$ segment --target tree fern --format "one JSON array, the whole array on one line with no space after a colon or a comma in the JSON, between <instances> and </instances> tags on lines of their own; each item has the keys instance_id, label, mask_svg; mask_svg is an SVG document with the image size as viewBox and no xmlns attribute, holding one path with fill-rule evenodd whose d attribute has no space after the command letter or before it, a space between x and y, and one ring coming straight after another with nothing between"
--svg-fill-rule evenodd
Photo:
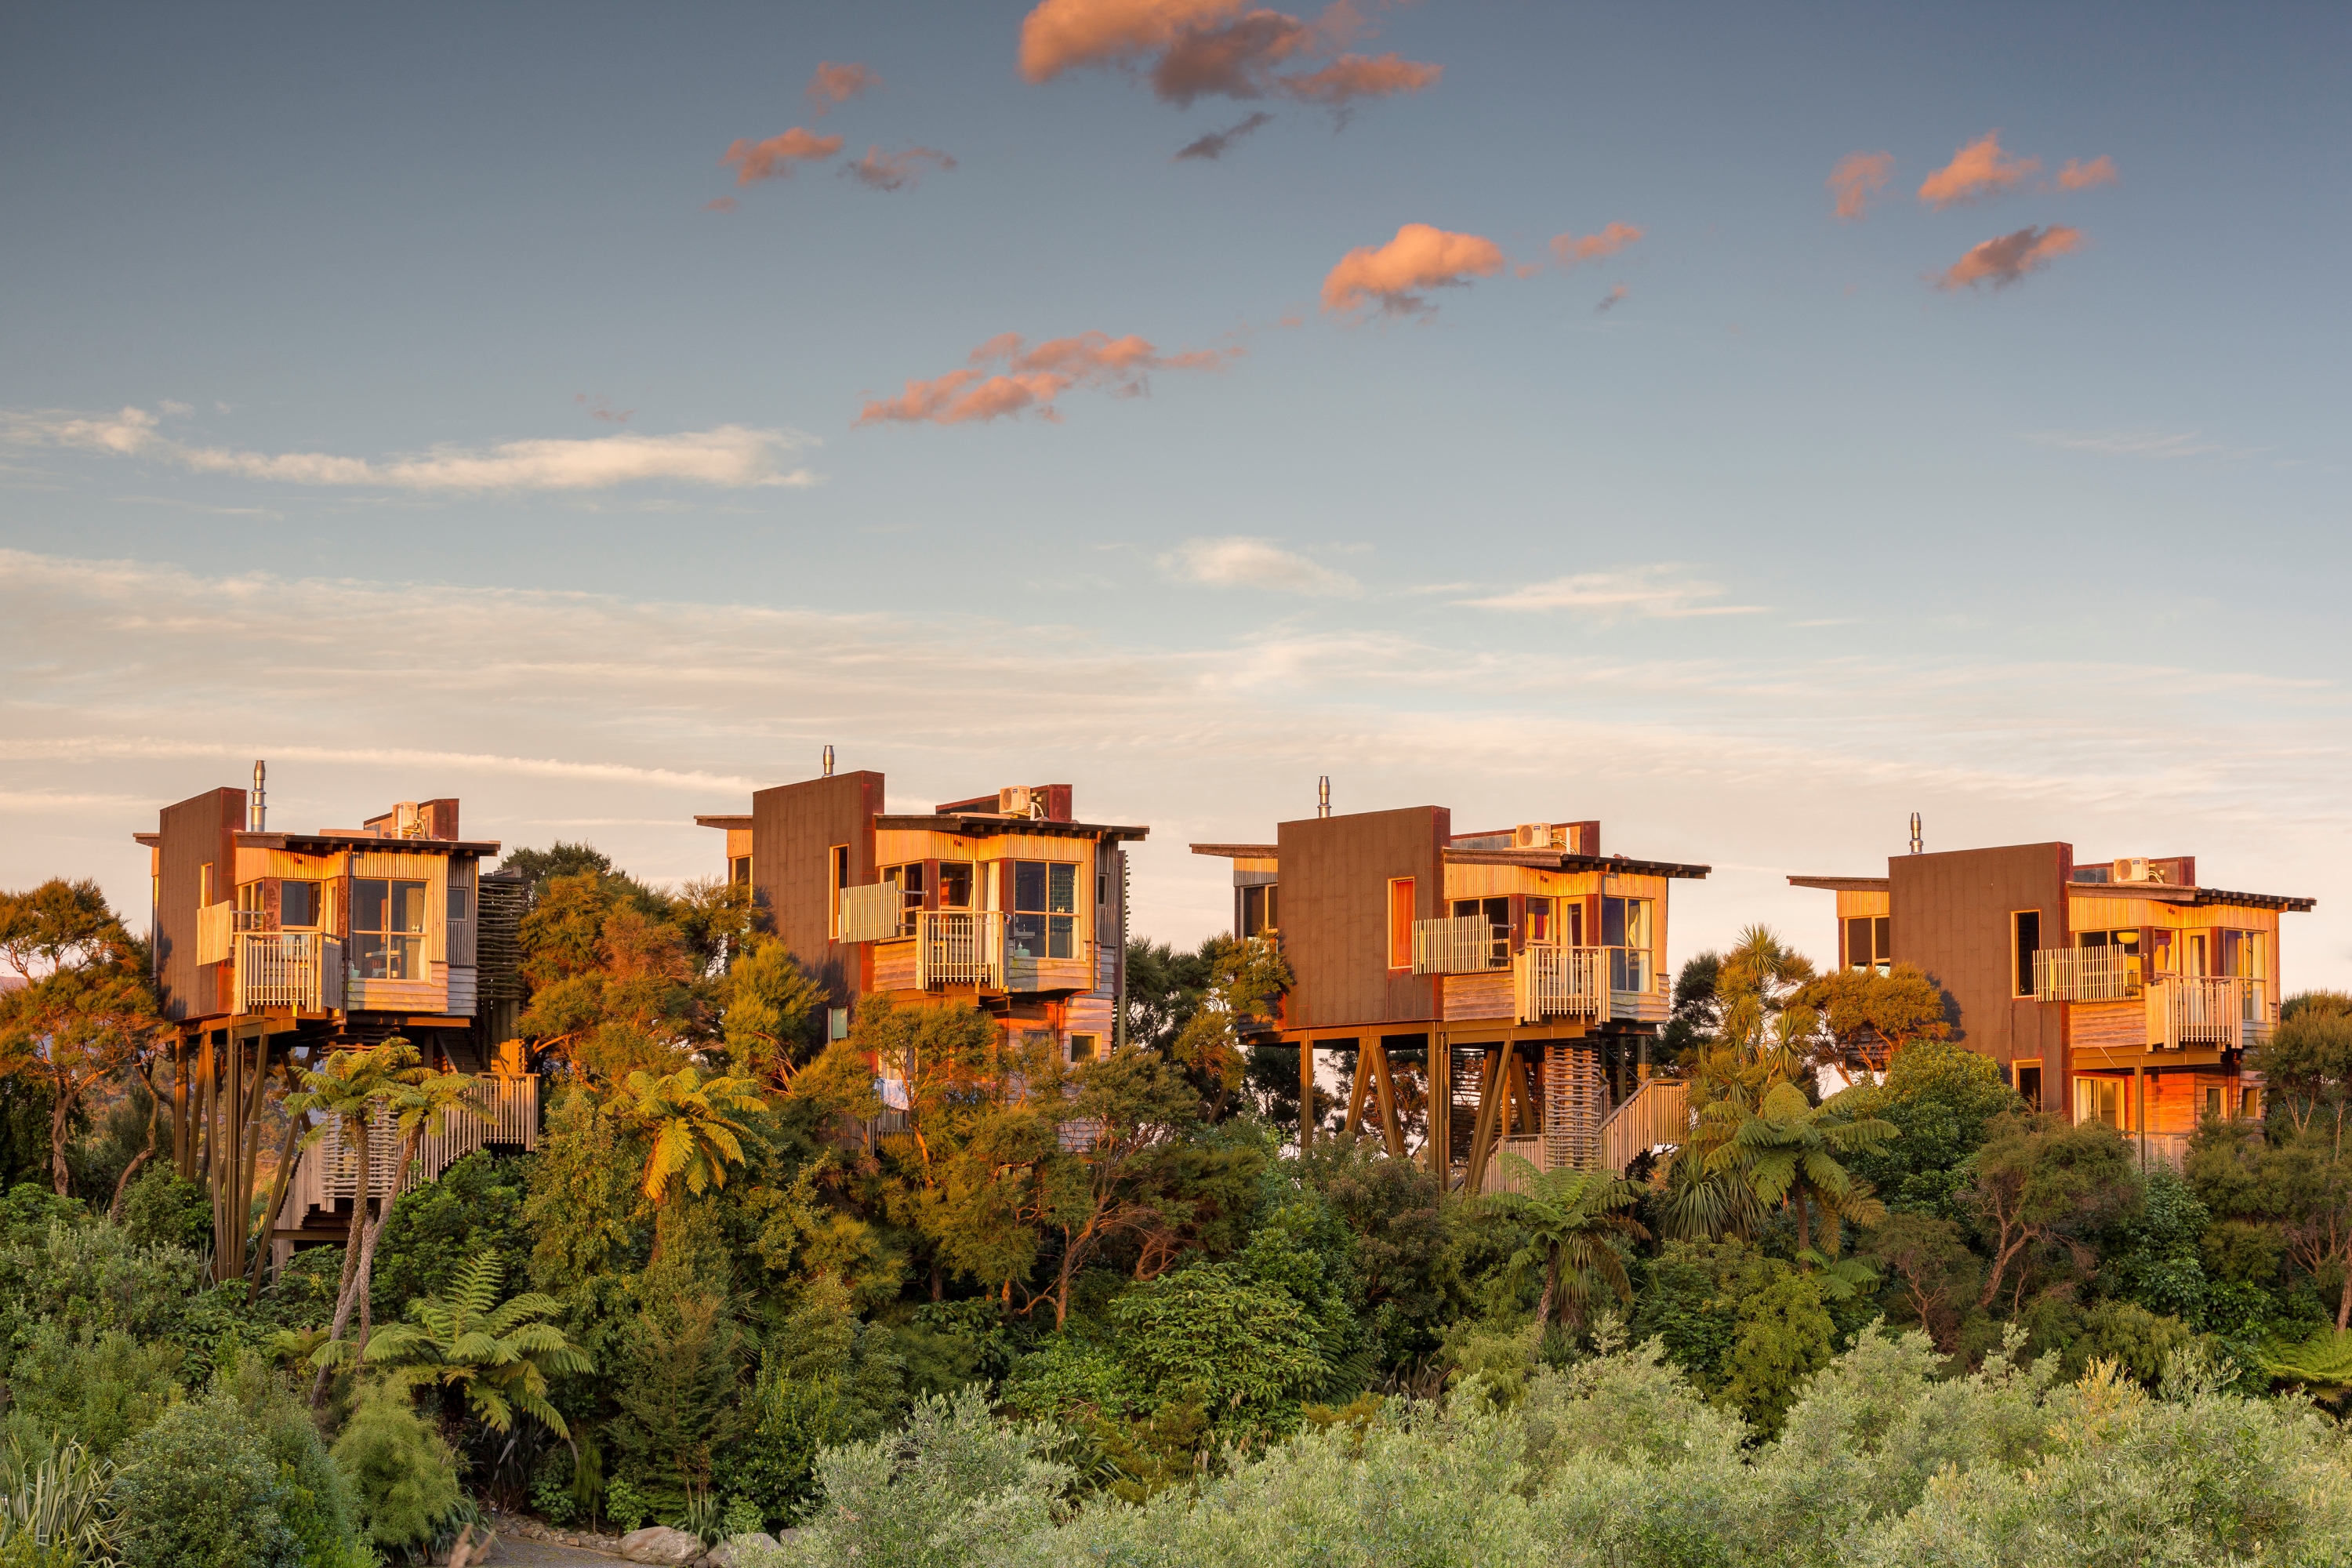
<instances>
[{"instance_id":1,"label":"tree fern","mask_svg":"<svg viewBox=\"0 0 2352 1568\"><path fill-rule=\"evenodd\" d=\"M547 1396L550 1374L591 1370L592 1362L550 1319L561 1310L561 1304L544 1293L528 1291L499 1302L504 1266L496 1252L477 1253L460 1270L447 1296L430 1296L410 1303L410 1321L384 1327L370 1342L365 1359L392 1366L394 1380L409 1387L434 1384L459 1389L474 1412L495 1431L509 1431L517 1409L539 1420L559 1437L569 1437L568 1426Z\"/></svg>"}]
</instances>

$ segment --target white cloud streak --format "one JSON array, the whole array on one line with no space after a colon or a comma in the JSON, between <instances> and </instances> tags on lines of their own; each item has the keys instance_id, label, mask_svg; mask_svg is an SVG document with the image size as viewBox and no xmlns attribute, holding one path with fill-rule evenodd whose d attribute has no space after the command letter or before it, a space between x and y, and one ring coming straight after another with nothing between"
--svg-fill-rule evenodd
<instances>
[{"instance_id":1,"label":"white cloud streak","mask_svg":"<svg viewBox=\"0 0 2352 1568\"><path fill-rule=\"evenodd\" d=\"M1307 596L1356 596L1362 589L1356 578L1262 538L1241 536L1191 539L1157 560L1160 568L1181 580L1207 586L1251 588Z\"/></svg>"},{"instance_id":2,"label":"white cloud streak","mask_svg":"<svg viewBox=\"0 0 2352 1568\"><path fill-rule=\"evenodd\" d=\"M2105 456L2170 459L2218 455L2236 457L2256 455L2268 448L2234 448L2193 432L2170 434L2153 432L2042 432L2028 434L2024 438L2033 444Z\"/></svg>"},{"instance_id":3,"label":"white cloud streak","mask_svg":"<svg viewBox=\"0 0 2352 1568\"><path fill-rule=\"evenodd\" d=\"M1664 564L1617 571L1570 574L1457 602L1464 605L1517 612L1575 611L1590 618L1612 619L1622 616L1675 618L1763 613L1769 606L1705 603L1727 593L1723 585L1682 576L1675 566Z\"/></svg>"},{"instance_id":4,"label":"white cloud streak","mask_svg":"<svg viewBox=\"0 0 2352 1568\"><path fill-rule=\"evenodd\" d=\"M808 468L784 466L791 454L814 443L797 432L732 426L664 436L628 432L585 439L544 438L511 441L480 448L439 446L422 453L372 459L320 453L267 453L184 443L160 434L156 416L135 406L110 416L47 410L0 415L0 436L14 444L168 461L194 473L320 488L368 489L421 493L578 492L656 480L728 489L811 486L819 480Z\"/></svg>"}]
</instances>

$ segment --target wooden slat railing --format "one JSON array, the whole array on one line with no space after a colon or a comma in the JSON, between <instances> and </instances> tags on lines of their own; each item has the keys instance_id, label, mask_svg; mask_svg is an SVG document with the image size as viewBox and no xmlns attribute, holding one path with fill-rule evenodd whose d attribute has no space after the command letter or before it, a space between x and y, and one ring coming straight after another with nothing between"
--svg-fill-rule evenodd
<instances>
[{"instance_id":1,"label":"wooden slat railing","mask_svg":"<svg viewBox=\"0 0 2352 1568\"><path fill-rule=\"evenodd\" d=\"M1654 1079L1644 1080L1633 1096L1617 1108L1601 1126L1601 1168L1622 1174L1640 1153L1663 1146L1679 1145L1688 1138L1691 1119L1686 1080Z\"/></svg>"},{"instance_id":2,"label":"wooden slat railing","mask_svg":"<svg viewBox=\"0 0 2352 1568\"><path fill-rule=\"evenodd\" d=\"M339 1003L341 993L341 944L335 939L316 931L284 931L265 933L241 932L236 937L235 1011L240 1014L273 1008L316 1012Z\"/></svg>"},{"instance_id":3,"label":"wooden slat railing","mask_svg":"<svg viewBox=\"0 0 2352 1568\"><path fill-rule=\"evenodd\" d=\"M1003 984L1003 914L1000 911L924 910L919 913L916 935L917 987L924 990L969 985L992 989Z\"/></svg>"},{"instance_id":4,"label":"wooden slat railing","mask_svg":"<svg viewBox=\"0 0 2352 1568\"><path fill-rule=\"evenodd\" d=\"M2095 1002L2127 1000L2142 995L2141 959L2116 947L2042 949L2033 954L2033 981L2037 1001Z\"/></svg>"},{"instance_id":5,"label":"wooden slat railing","mask_svg":"<svg viewBox=\"0 0 2352 1568\"><path fill-rule=\"evenodd\" d=\"M891 940L901 934L904 898L901 889L887 882L841 889L838 894L837 940L845 942Z\"/></svg>"},{"instance_id":6,"label":"wooden slat railing","mask_svg":"<svg viewBox=\"0 0 2352 1568\"><path fill-rule=\"evenodd\" d=\"M462 1157L493 1143L535 1150L539 1123L539 1079L535 1076L485 1076L478 1079L471 1099L483 1115L444 1112L440 1126L427 1131L414 1164L407 1172L394 1171L402 1137L390 1121L373 1123L369 1129L370 1194L380 1198L435 1179ZM288 1214L299 1216L313 1209L331 1211L336 1202L358 1195L357 1147L345 1141L340 1121L329 1121L316 1142L301 1152L290 1188Z\"/></svg>"},{"instance_id":7,"label":"wooden slat railing","mask_svg":"<svg viewBox=\"0 0 2352 1568\"><path fill-rule=\"evenodd\" d=\"M1412 973L1417 974L1476 973L1505 966L1508 961L1496 962L1494 925L1482 915L1415 921L1412 926Z\"/></svg>"}]
</instances>

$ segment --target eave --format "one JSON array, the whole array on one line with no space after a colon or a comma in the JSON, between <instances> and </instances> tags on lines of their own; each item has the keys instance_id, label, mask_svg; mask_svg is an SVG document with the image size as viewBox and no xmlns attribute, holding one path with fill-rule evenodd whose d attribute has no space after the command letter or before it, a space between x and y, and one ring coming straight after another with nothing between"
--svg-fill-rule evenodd
<instances>
[{"instance_id":1,"label":"eave","mask_svg":"<svg viewBox=\"0 0 2352 1568\"><path fill-rule=\"evenodd\" d=\"M985 837L1010 835L1105 840L1141 840L1150 834L1148 826L1085 824L1004 815L960 813L948 815L878 816L873 820L877 831L925 831L970 837Z\"/></svg>"},{"instance_id":2,"label":"eave","mask_svg":"<svg viewBox=\"0 0 2352 1568\"><path fill-rule=\"evenodd\" d=\"M1573 872L1592 870L1687 879L1702 879L1711 873L1710 866L1636 859L1620 856L1590 856L1554 850L1527 849L1468 850L1448 847L1442 852L1444 863L1461 865L1516 866L1537 869Z\"/></svg>"},{"instance_id":3,"label":"eave","mask_svg":"<svg viewBox=\"0 0 2352 1568\"><path fill-rule=\"evenodd\" d=\"M1841 892L1851 891L1887 891L1891 885L1887 877L1853 877L1802 875L1789 875L1786 880L1792 886Z\"/></svg>"},{"instance_id":4,"label":"eave","mask_svg":"<svg viewBox=\"0 0 2352 1568\"><path fill-rule=\"evenodd\" d=\"M1223 858L1277 859L1279 853L1278 846L1271 844L1211 843L1195 843L1189 846L1191 852L1195 855Z\"/></svg>"},{"instance_id":5,"label":"eave","mask_svg":"<svg viewBox=\"0 0 2352 1568\"><path fill-rule=\"evenodd\" d=\"M487 856L499 853L500 841L446 840L381 837L371 834L337 832L293 833L236 831L234 841L238 847L268 848L300 853L331 853L350 850L381 850L385 852Z\"/></svg>"}]
</instances>

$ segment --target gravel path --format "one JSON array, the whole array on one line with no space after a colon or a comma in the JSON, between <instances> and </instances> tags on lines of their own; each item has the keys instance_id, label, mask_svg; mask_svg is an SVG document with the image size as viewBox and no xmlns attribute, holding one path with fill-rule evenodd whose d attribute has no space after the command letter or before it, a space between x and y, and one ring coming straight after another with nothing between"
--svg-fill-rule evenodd
<instances>
[{"instance_id":1,"label":"gravel path","mask_svg":"<svg viewBox=\"0 0 2352 1568\"><path fill-rule=\"evenodd\" d=\"M611 1564L623 1560L600 1552L501 1535L488 1568L588 1568L592 1565Z\"/></svg>"}]
</instances>

